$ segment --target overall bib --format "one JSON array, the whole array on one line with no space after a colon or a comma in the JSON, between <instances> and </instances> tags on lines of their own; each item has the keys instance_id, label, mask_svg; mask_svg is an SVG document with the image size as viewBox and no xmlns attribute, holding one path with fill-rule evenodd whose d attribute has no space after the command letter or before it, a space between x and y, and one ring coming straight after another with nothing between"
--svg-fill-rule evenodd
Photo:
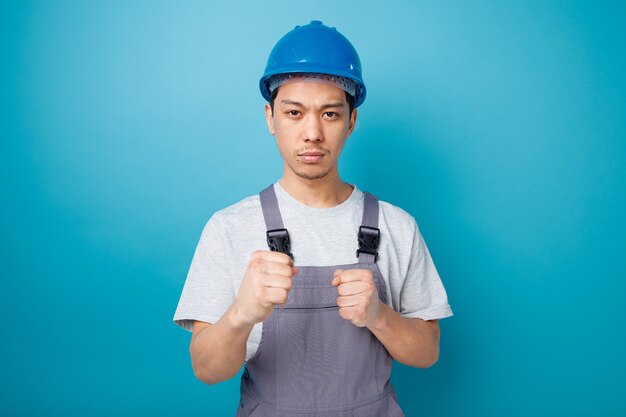
<instances>
[{"instance_id":1,"label":"overall bib","mask_svg":"<svg viewBox=\"0 0 626 417\"><path fill-rule=\"evenodd\" d=\"M257 352L247 362L241 380L241 399L236 417L319 417L404 417L390 380L392 358L382 343L365 327L358 327L340 316L337 305L338 289L331 285L335 269L366 269L371 271L381 302L387 303L386 287L376 261L379 238L378 219L378 199L365 191L363 218L358 237L357 263L328 266L297 266L299 271L288 294L288 301L282 306L275 306L271 314L263 323L261 340ZM272 184L260 193L261 203L267 230L268 244L271 250L283 252L293 257L289 251L289 235L284 227Z\"/></svg>"}]
</instances>

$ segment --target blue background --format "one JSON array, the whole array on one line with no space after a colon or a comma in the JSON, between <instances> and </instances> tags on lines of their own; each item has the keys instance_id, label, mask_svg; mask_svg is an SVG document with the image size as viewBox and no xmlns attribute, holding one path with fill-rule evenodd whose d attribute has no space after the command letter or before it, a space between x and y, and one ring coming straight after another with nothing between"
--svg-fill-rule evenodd
<instances>
[{"instance_id":1,"label":"blue background","mask_svg":"<svg viewBox=\"0 0 626 417\"><path fill-rule=\"evenodd\" d=\"M573 1L467 1L309 2L106 2L2 2L0 9L1 126L0 179L1 280L0 411L1 416L139 416L233 416L238 402L238 378L209 387L193 377L188 350L190 334L174 326L172 318L200 232L212 213L266 187L282 175L282 162L265 124L258 82L273 44L296 25L319 19L346 35L360 52L368 94L341 160L341 177L414 214L445 284L455 316L442 321L441 357L436 365L425 370L394 364L393 381L407 416L626 416L625 258L626 56L625 6L623 2Z\"/></svg>"}]
</instances>

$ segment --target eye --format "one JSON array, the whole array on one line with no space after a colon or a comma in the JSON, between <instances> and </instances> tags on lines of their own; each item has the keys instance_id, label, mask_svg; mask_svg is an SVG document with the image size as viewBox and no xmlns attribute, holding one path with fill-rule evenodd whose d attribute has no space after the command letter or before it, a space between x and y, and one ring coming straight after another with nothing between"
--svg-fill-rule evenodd
<instances>
[{"instance_id":1,"label":"eye","mask_svg":"<svg viewBox=\"0 0 626 417\"><path fill-rule=\"evenodd\" d=\"M297 110L289 110L285 113L287 113L287 115L296 117L300 115L300 112Z\"/></svg>"},{"instance_id":2,"label":"eye","mask_svg":"<svg viewBox=\"0 0 626 417\"><path fill-rule=\"evenodd\" d=\"M324 113L324 117L332 119L336 119L336 118L340 117L339 113L331 111Z\"/></svg>"}]
</instances>

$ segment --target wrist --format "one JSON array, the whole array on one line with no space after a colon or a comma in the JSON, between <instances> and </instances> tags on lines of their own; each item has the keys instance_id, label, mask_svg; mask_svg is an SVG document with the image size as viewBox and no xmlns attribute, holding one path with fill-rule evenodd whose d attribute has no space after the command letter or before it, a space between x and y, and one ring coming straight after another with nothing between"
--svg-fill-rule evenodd
<instances>
[{"instance_id":1,"label":"wrist","mask_svg":"<svg viewBox=\"0 0 626 417\"><path fill-rule=\"evenodd\" d=\"M388 306L382 302L383 301L378 300L378 311L376 317L372 321L367 327L372 331L376 331L386 327L388 308Z\"/></svg>"},{"instance_id":2,"label":"wrist","mask_svg":"<svg viewBox=\"0 0 626 417\"><path fill-rule=\"evenodd\" d=\"M235 302L229 310L229 322L233 328L238 329L242 329L248 327L252 327L255 323L249 323L242 314L241 310L238 304Z\"/></svg>"}]
</instances>

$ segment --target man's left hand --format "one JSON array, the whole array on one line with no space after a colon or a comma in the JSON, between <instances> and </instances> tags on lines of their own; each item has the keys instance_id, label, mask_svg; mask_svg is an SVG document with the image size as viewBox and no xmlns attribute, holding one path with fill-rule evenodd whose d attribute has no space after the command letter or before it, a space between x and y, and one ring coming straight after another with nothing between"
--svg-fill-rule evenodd
<instances>
[{"instance_id":1,"label":"man's left hand","mask_svg":"<svg viewBox=\"0 0 626 417\"><path fill-rule=\"evenodd\" d=\"M341 317L352 322L355 326L362 327L369 326L377 321L381 313L381 304L371 271L360 269L343 270L339 269L334 272L332 285L338 287L338 293L337 304L339 307L339 313Z\"/></svg>"}]
</instances>

